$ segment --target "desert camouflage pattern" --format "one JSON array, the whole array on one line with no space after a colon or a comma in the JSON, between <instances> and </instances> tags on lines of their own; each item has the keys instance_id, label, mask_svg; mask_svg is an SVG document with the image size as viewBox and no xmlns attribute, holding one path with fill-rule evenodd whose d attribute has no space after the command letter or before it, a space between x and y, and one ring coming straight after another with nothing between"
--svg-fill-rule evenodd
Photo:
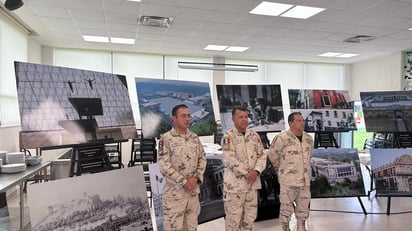
<instances>
[{"instance_id":1,"label":"desert camouflage pattern","mask_svg":"<svg viewBox=\"0 0 412 231\"><path fill-rule=\"evenodd\" d=\"M281 186L280 193L280 204L281 202L280 211L280 215L279 217L281 222L287 223L291 220L291 216L295 211L295 216L298 221L304 221L308 218L309 214L309 206L311 197L310 186ZM294 201L296 204L296 206L293 205Z\"/></svg>"},{"instance_id":2,"label":"desert camouflage pattern","mask_svg":"<svg viewBox=\"0 0 412 231\"><path fill-rule=\"evenodd\" d=\"M203 176L206 166L206 159L203 147L197 135L188 130L186 136L181 136L173 127L171 130L162 135L159 141L159 150L158 161L161 174L165 177L166 181L163 190L163 196L162 200L164 229L166 231L191 231L197 229L198 220L198 216L200 212L200 207L198 195L200 191L200 185L203 181ZM198 179L198 184L195 189L190 192L186 192L182 186L187 182L186 178L194 176Z\"/></svg>"},{"instance_id":3,"label":"desert camouflage pattern","mask_svg":"<svg viewBox=\"0 0 412 231\"><path fill-rule=\"evenodd\" d=\"M256 181L252 184L248 183L246 177L247 173L247 169L254 169L261 173L266 167L266 162L267 156L260 138L257 133L247 128L244 135L235 128L231 128L222 138L222 147L225 165L224 174L224 204L226 217L225 222L226 231L252 230L252 226L257 214L257 190L261 188L261 183L260 176L257 176Z\"/></svg>"},{"instance_id":4,"label":"desert camouflage pattern","mask_svg":"<svg viewBox=\"0 0 412 231\"><path fill-rule=\"evenodd\" d=\"M183 186L186 182L186 178L193 176L197 177L199 180L199 184L201 184L203 180L203 176L206 165L206 159L203 147L197 135L194 133L188 130L186 136L181 136L174 128L162 135L161 139L159 141L159 150L158 161L161 174L167 179L163 189L163 198L172 198L177 199L186 197L196 195L200 192L200 188L198 184L196 189L189 193L184 190Z\"/></svg>"},{"instance_id":5,"label":"desert camouflage pattern","mask_svg":"<svg viewBox=\"0 0 412 231\"><path fill-rule=\"evenodd\" d=\"M253 190L245 193L230 193L224 192L224 196L223 198L226 216L225 219L225 231L247 231L252 230L252 226L257 215L257 190ZM245 208L243 210L239 208Z\"/></svg>"},{"instance_id":6,"label":"desert camouflage pattern","mask_svg":"<svg viewBox=\"0 0 412 231\"><path fill-rule=\"evenodd\" d=\"M304 132L302 138L302 142L289 130L281 133L273 139L270 147L268 156L272 164L277 170L280 187L280 201L281 205L280 210L280 221L287 224L290 220L291 216L295 211L295 215L298 220L306 220L309 215L309 207L311 195L310 190L310 158L313 152L313 138L308 134ZM295 209L293 203L297 203Z\"/></svg>"},{"instance_id":7,"label":"desert camouflage pattern","mask_svg":"<svg viewBox=\"0 0 412 231\"><path fill-rule=\"evenodd\" d=\"M313 138L304 131L302 138L302 142L289 130L281 133L274 138L270 146L269 152L268 156L273 166L277 169L279 184L286 186L310 186L310 158L313 152Z\"/></svg>"},{"instance_id":8,"label":"desert camouflage pattern","mask_svg":"<svg viewBox=\"0 0 412 231\"><path fill-rule=\"evenodd\" d=\"M170 199L162 201L163 213L163 225L164 231L193 231L197 230L198 222L198 216L200 212L200 205L199 200L197 194L189 197L180 199Z\"/></svg>"},{"instance_id":9,"label":"desert camouflage pattern","mask_svg":"<svg viewBox=\"0 0 412 231\"><path fill-rule=\"evenodd\" d=\"M246 129L245 136L235 128L231 128L222 138L222 147L225 165L224 174L224 191L233 193L246 192L253 190L261 189L261 182L259 176L252 185L247 182L246 177L248 168L257 170L261 173L266 167L266 160L267 156L260 138L258 134L250 129Z\"/></svg>"}]
</instances>

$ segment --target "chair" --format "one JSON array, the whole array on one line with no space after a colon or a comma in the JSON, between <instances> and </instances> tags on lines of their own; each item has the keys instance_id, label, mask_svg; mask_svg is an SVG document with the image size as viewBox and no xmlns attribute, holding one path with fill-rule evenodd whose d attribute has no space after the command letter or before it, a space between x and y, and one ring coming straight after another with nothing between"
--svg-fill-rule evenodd
<instances>
[{"instance_id":1,"label":"chair","mask_svg":"<svg viewBox=\"0 0 412 231\"><path fill-rule=\"evenodd\" d=\"M105 144L105 151L108 157L109 161L113 168L123 168L124 166L124 164L122 162L122 147L120 142L116 142L118 143L113 143Z\"/></svg>"}]
</instances>

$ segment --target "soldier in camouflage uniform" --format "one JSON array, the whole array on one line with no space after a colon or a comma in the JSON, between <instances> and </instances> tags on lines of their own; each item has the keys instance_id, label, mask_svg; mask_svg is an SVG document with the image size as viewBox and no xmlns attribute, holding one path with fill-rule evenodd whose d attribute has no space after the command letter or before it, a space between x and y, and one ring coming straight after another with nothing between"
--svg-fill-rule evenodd
<instances>
[{"instance_id":1,"label":"soldier in camouflage uniform","mask_svg":"<svg viewBox=\"0 0 412 231\"><path fill-rule=\"evenodd\" d=\"M281 204L280 211L280 219L282 223L282 231L289 231L289 222L294 211L297 222L297 231L306 231L305 222L309 215L309 207L311 195L310 190L310 160L313 150L313 138L304 131L305 125L304 119L300 112L294 112L289 115L288 120L290 129L281 133L275 137L271 143L268 156L273 165L277 170L280 187L280 200ZM293 203L297 206L294 208Z\"/></svg>"},{"instance_id":2,"label":"soldier in camouflage uniform","mask_svg":"<svg viewBox=\"0 0 412 231\"><path fill-rule=\"evenodd\" d=\"M198 195L201 191L199 186L202 182L206 164L205 152L201 143L197 135L189 130L190 120L190 115L188 107L184 104L175 106L172 110L172 119L174 123L174 127L169 131L163 134L159 142L159 156L158 160L160 171L166 179L166 182L163 189L163 198L162 200L164 231L193 231L197 230L198 220L198 216L200 212L200 204Z\"/></svg>"},{"instance_id":3,"label":"soldier in camouflage uniform","mask_svg":"<svg viewBox=\"0 0 412 231\"><path fill-rule=\"evenodd\" d=\"M225 165L224 174L224 193L225 223L226 231L241 231L252 230L252 226L257 214L257 190L261 188L261 183L259 174L265 169L267 156L260 138L257 133L247 128L248 124L248 112L246 108L241 107L233 108L232 115L232 119L234 123L234 128L230 129L222 138L222 147Z\"/></svg>"}]
</instances>

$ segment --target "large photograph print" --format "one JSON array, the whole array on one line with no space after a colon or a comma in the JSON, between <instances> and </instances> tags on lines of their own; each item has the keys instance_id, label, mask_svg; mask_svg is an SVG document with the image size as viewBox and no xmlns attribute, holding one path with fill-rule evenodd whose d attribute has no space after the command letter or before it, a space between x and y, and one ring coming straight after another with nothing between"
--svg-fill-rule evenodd
<instances>
[{"instance_id":1,"label":"large photograph print","mask_svg":"<svg viewBox=\"0 0 412 231\"><path fill-rule=\"evenodd\" d=\"M313 198L334 197L340 197L365 196L365 190L358 153L357 149L347 149L315 149L310 160L311 168L311 192Z\"/></svg>"},{"instance_id":2,"label":"large photograph print","mask_svg":"<svg viewBox=\"0 0 412 231\"><path fill-rule=\"evenodd\" d=\"M380 132L384 133L405 132L412 132L412 91L383 91L379 92L360 92L364 117L367 132Z\"/></svg>"},{"instance_id":3,"label":"large photograph print","mask_svg":"<svg viewBox=\"0 0 412 231\"><path fill-rule=\"evenodd\" d=\"M343 132L352 130L356 130L356 123L354 117L353 104L350 100L348 91L344 90L326 90L304 89L288 89L289 97L291 112L301 112L305 119L305 131L310 132Z\"/></svg>"},{"instance_id":4,"label":"large photograph print","mask_svg":"<svg viewBox=\"0 0 412 231\"><path fill-rule=\"evenodd\" d=\"M280 85L216 85L217 94L220 112L222 131L224 133L233 127L232 114L232 109L238 106L242 106L248 109L249 113L249 128L257 132L274 132L284 130L285 126Z\"/></svg>"},{"instance_id":5,"label":"large photograph print","mask_svg":"<svg viewBox=\"0 0 412 231\"><path fill-rule=\"evenodd\" d=\"M145 138L150 138L157 137L171 129L173 125L172 116L172 108L177 105L182 104L188 106L191 116L190 130L200 136L211 135L216 132L216 123L214 115L209 84L207 83L187 81L169 80L141 78L135 78L142 128L142 133Z\"/></svg>"},{"instance_id":6,"label":"large photograph print","mask_svg":"<svg viewBox=\"0 0 412 231\"><path fill-rule=\"evenodd\" d=\"M132 112L125 76L99 72L53 66L19 62L15 62L16 79L21 123L21 148L34 148L76 144L100 141L113 141L132 138L136 138L136 129Z\"/></svg>"},{"instance_id":7,"label":"large photograph print","mask_svg":"<svg viewBox=\"0 0 412 231\"><path fill-rule=\"evenodd\" d=\"M31 225L33 231L59 230L123 230L127 231L142 230L153 230L143 173L143 169L140 165L135 167L122 169L64 179L31 185L28 190L28 203L30 210Z\"/></svg>"},{"instance_id":8,"label":"large photograph print","mask_svg":"<svg viewBox=\"0 0 412 231\"><path fill-rule=\"evenodd\" d=\"M412 196L412 149L377 149L373 148L375 149L370 149L371 163L372 170L375 183L376 195L394 196Z\"/></svg>"}]
</instances>

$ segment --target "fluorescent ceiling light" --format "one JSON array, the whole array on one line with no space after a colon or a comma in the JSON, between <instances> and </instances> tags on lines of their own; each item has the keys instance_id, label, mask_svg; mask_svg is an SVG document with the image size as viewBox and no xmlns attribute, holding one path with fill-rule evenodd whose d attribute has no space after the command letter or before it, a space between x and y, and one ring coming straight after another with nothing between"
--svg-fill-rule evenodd
<instances>
[{"instance_id":1,"label":"fluorescent ceiling light","mask_svg":"<svg viewBox=\"0 0 412 231\"><path fill-rule=\"evenodd\" d=\"M357 56L361 55L360 54L346 53L329 52L325 52L327 53L324 53L317 56L325 57L329 57L344 58L349 58Z\"/></svg>"},{"instance_id":2,"label":"fluorescent ceiling light","mask_svg":"<svg viewBox=\"0 0 412 231\"><path fill-rule=\"evenodd\" d=\"M359 54L345 53L343 54L338 55L335 57L344 58L349 58L361 55Z\"/></svg>"},{"instance_id":3,"label":"fluorescent ceiling light","mask_svg":"<svg viewBox=\"0 0 412 231\"><path fill-rule=\"evenodd\" d=\"M135 40L134 39L126 38L111 37L110 39L111 43L126 44L134 44L135 42Z\"/></svg>"},{"instance_id":4,"label":"fluorescent ceiling light","mask_svg":"<svg viewBox=\"0 0 412 231\"><path fill-rule=\"evenodd\" d=\"M259 70L257 65L251 65L235 64L215 63L209 63L189 62L182 62L178 61L178 67L184 69L190 69L205 70L209 70L230 71L250 72L254 72Z\"/></svg>"},{"instance_id":5,"label":"fluorescent ceiling light","mask_svg":"<svg viewBox=\"0 0 412 231\"><path fill-rule=\"evenodd\" d=\"M210 50L221 51L225 50L228 46L222 45L209 45L204 48L206 50Z\"/></svg>"},{"instance_id":6,"label":"fluorescent ceiling light","mask_svg":"<svg viewBox=\"0 0 412 231\"><path fill-rule=\"evenodd\" d=\"M304 6L300 6L298 5L289 10L281 15L279 16L284 17L297 18L302 19L306 19L312 16L325 10L325 8L321 8Z\"/></svg>"},{"instance_id":7,"label":"fluorescent ceiling light","mask_svg":"<svg viewBox=\"0 0 412 231\"><path fill-rule=\"evenodd\" d=\"M407 29L410 30L412 31L412 28Z\"/></svg>"},{"instance_id":8,"label":"fluorescent ceiling light","mask_svg":"<svg viewBox=\"0 0 412 231\"><path fill-rule=\"evenodd\" d=\"M88 42L100 42L107 43L109 42L109 38L104 36L97 36L83 35L83 39Z\"/></svg>"},{"instance_id":9,"label":"fluorescent ceiling light","mask_svg":"<svg viewBox=\"0 0 412 231\"><path fill-rule=\"evenodd\" d=\"M127 1L140 2L142 1L140 0L125 0Z\"/></svg>"},{"instance_id":10,"label":"fluorescent ceiling light","mask_svg":"<svg viewBox=\"0 0 412 231\"><path fill-rule=\"evenodd\" d=\"M236 52L243 52L249 49L251 47L246 47L234 46L230 46L226 49L225 50L225 51Z\"/></svg>"},{"instance_id":11,"label":"fluorescent ceiling light","mask_svg":"<svg viewBox=\"0 0 412 231\"><path fill-rule=\"evenodd\" d=\"M251 11L248 13L254 14L272 16L279 16L279 15L292 7L294 5L277 3L270 2L266 2L264 1L256 7Z\"/></svg>"},{"instance_id":12,"label":"fluorescent ceiling light","mask_svg":"<svg viewBox=\"0 0 412 231\"><path fill-rule=\"evenodd\" d=\"M335 57L342 54L342 53L331 52L327 52L319 55L317 56L326 57Z\"/></svg>"}]
</instances>

